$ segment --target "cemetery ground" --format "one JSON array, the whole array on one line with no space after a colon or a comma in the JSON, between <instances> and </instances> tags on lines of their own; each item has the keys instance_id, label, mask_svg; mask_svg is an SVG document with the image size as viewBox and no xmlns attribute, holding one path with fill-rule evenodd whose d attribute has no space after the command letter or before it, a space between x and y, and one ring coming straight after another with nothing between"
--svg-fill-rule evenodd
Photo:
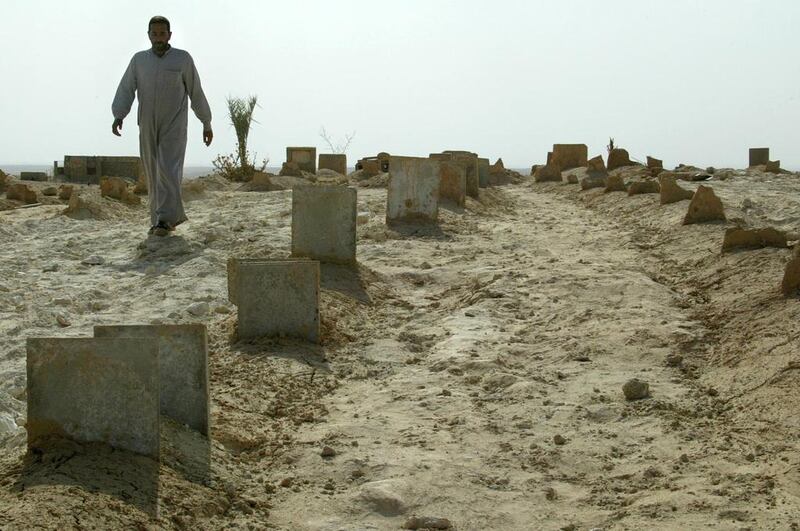
<instances>
[{"instance_id":1,"label":"cemetery ground","mask_svg":"<svg viewBox=\"0 0 800 531\"><path fill-rule=\"evenodd\" d=\"M0 442L0 528L104 528L348 530L417 528L413 516L445 518L458 530L589 529L797 529L800 524L800 359L800 300L782 296L779 287L790 249L720 251L724 229L736 223L800 230L800 181L797 176L741 171L711 184L725 205L728 222L681 225L689 201L660 206L657 194L629 195L563 183L521 184L481 189L481 200L440 209L438 226L385 225L386 188L358 188L358 267L322 266L320 346L287 339L235 340L236 308L227 299L226 262L229 257L287 257L290 247L291 191L243 192L229 184L202 178L186 192L189 221L167 238L147 237L146 206L121 204L83 188L93 214L82 221L65 216L60 202L0 213ZM204 473L202 439L182 426L163 420L161 462L99 445L62 442L58 452L25 454L25 338L91 335L94 324L197 323L208 325L211 408L210 474ZM627 401L621 387L633 377L649 383L649 398Z\"/></svg>"}]
</instances>

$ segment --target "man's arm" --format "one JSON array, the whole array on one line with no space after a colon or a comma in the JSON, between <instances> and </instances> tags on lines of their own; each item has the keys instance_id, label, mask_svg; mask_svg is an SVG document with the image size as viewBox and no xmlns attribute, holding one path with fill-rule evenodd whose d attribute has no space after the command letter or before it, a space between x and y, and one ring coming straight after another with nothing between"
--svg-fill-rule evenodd
<instances>
[{"instance_id":1,"label":"man's arm","mask_svg":"<svg viewBox=\"0 0 800 531\"><path fill-rule=\"evenodd\" d=\"M117 136L120 136L120 131L124 119L129 113L134 100L137 86L135 71L135 56L131 60L118 86L112 105L112 112L114 117L114 121L112 125L112 133Z\"/></svg>"},{"instance_id":2,"label":"man's arm","mask_svg":"<svg viewBox=\"0 0 800 531\"><path fill-rule=\"evenodd\" d=\"M208 103L203 91L199 75L193 61L190 55L189 68L185 75L185 83L186 89L191 101L191 107L194 113L203 125L203 141L208 147L213 139L213 134L211 124L212 114Z\"/></svg>"}]
</instances>

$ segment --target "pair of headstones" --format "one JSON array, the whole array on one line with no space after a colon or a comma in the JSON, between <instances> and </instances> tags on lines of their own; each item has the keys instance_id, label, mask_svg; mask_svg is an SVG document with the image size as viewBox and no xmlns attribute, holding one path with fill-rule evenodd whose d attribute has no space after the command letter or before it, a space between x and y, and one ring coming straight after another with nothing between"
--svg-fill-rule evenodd
<instances>
[{"instance_id":1,"label":"pair of headstones","mask_svg":"<svg viewBox=\"0 0 800 531\"><path fill-rule=\"evenodd\" d=\"M132 326L95 326L93 338L29 338L27 342L28 446L46 445L48 437L65 437L83 442L100 442L158 459L160 448L160 422L163 415L198 432L207 438L209 433L209 408L207 334L205 325L136 325Z\"/></svg>"},{"instance_id":2,"label":"pair of headstones","mask_svg":"<svg viewBox=\"0 0 800 531\"><path fill-rule=\"evenodd\" d=\"M320 263L354 264L356 260L357 195L355 189L335 186L305 186L294 188L292 194L292 259L233 258L228 261L228 284L229 300L238 307L238 338L251 339L264 336L283 336L299 338L315 343L319 341L320 331L319 306Z\"/></svg>"}]
</instances>

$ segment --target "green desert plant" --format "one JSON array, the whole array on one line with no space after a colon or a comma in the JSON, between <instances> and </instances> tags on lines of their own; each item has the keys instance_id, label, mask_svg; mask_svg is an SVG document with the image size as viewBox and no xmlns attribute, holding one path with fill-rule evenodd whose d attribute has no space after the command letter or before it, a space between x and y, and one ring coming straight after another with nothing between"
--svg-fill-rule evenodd
<instances>
[{"instance_id":1,"label":"green desert plant","mask_svg":"<svg viewBox=\"0 0 800 531\"><path fill-rule=\"evenodd\" d=\"M229 118L237 136L237 152L229 155L218 155L213 162L214 167L226 178L236 181L245 181L256 171L264 171L268 160L264 160L260 168L255 168L255 156L250 161L250 155L247 146L248 139L252 123L257 121L253 119L253 114L257 104L257 96L253 95L246 98L227 97Z\"/></svg>"}]
</instances>

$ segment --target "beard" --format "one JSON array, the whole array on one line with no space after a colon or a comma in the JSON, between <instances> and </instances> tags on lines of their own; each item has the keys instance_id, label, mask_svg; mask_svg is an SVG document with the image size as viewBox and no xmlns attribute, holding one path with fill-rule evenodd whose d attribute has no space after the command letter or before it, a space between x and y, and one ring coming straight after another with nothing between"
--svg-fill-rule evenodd
<instances>
[{"instance_id":1,"label":"beard","mask_svg":"<svg viewBox=\"0 0 800 531\"><path fill-rule=\"evenodd\" d=\"M152 44L154 51L159 52L164 52L169 48L169 44L165 42L157 42Z\"/></svg>"}]
</instances>

